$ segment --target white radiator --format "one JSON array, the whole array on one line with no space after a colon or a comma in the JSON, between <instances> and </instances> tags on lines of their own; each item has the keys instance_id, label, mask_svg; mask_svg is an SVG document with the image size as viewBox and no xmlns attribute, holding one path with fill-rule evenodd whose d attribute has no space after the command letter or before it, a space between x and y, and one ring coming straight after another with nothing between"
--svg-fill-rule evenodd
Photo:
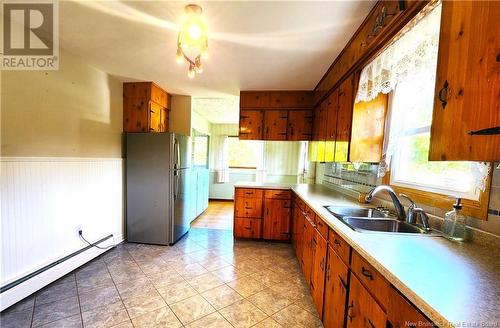
<instances>
[{"instance_id":1,"label":"white radiator","mask_svg":"<svg viewBox=\"0 0 500 328\"><path fill-rule=\"evenodd\" d=\"M119 158L7 158L0 158L1 212L0 234L1 238L1 286L8 284L86 246L78 237L77 230L80 226L87 240L94 242L113 233L115 243L121 242L124 236L123 159ZM82 256L83 261L87 261L91 258ZM95 257L99 252L91 252ZM35 290L44 286L34 286Z\"/></svg>"}]
</instances>

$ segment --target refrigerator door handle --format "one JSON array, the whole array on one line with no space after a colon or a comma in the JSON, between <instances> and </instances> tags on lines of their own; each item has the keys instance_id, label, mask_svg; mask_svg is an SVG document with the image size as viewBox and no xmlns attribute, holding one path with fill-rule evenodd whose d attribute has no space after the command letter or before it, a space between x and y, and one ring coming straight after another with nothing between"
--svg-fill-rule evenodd
<instances>
[{"instance_id":1,"label":"refrigerator door handle","mask_svg":"<svg viewBox=\"0 0 500 328\"><path fill-rule=\"evenodd\" d=\"M179 142L176 137L174 140L174 169L179 169L180 167L180 146Z\"/></svg>"},{"instance_id":2,"label":"refrigerator door handle","mask_svg":"<svg viewBox=\"0 0 500 328\"><path fill-rule=\"evenodd\" d=\"M178 171L174 171L174 201L177 200L179 191L179 183L180 175Z\"/></svg>"}]
</instances>

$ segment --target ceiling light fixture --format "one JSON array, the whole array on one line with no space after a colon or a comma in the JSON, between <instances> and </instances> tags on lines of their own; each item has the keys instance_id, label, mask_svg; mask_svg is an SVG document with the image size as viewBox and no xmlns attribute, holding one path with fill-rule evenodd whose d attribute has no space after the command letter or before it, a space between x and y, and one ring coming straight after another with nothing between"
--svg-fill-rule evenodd
<instances>
[{"instance_id":1,"label":"ceiling light fixture","mask_svg":"<svg viewBox=\"0 0 500 328\"><path fill-rule=\"evenodd\" d=\"M201 74L203 70L201 59L205 59L208 58L208 40L205 23L201 16L202 10L200 6L194 4L185 5L185 16L178 35L177 44L177 51L176 60L178 64L182 64L186 61L189 65L188 74L188 78L194 78L195 74Z\"/></svg>"}]
</instances>

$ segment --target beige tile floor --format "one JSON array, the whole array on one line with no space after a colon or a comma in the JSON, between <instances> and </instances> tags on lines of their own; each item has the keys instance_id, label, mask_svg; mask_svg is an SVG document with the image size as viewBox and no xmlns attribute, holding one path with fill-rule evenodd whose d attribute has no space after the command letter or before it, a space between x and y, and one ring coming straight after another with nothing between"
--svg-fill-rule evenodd
<instances>
[{"instance_id":1,"label":"beige tile floor","mask_svg":"<svg viewBox=\"0 0 500 328\"><path fill-rule=\"evenodd\" d=\"M211 200L208 207L197 219L192 222L191 226L194 228L205 228L212 229L233 230L233 225L234 203L231 201L221 201Z\"/></svg>"},{"instance_id":2,"label":"beige tile floor","mask_svg":"<svg viewBox=\"0 0 500 328\"><path fill-rule=\"evenodd\" d=\"M122 244L10 308L0 314L1 328L20 327L201 327L322 327L290 244L234 240L231 231L193 228L186 237L172 247L126 243Z\"/></svg>"}]
</instances>

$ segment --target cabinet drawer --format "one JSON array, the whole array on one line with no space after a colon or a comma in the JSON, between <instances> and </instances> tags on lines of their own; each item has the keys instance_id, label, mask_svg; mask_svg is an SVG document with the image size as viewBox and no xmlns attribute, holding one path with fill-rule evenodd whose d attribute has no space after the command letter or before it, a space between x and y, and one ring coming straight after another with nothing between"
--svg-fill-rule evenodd
<instances>
[{"instance_id":1,"label":"cabinet drawer","mask_svg":"<svg viewBox=\"0 0 500 328\"><path fill-rule=\"evenodd\" d=\"M305 206L305 205L304 201L297 196L294 197L296 203L301 210L304 210Z\"/></svg>"},{"instance_id":2,"label":"cabinet drawer","mask_svg":"<svg viewBox=\"0 0 500 328\"><path fill-rule=\"evenodd\" d=\"M367 288L376 299L377 299L384 309L388 308L389 293L390 289L390 285L385 278L362 257L358 253L353 251L352 261L351 266L352 271Z\"/></svg>"},{"instance_id":3,"label":"cabinet drawer","mask_svg":"<svg viewBox=\"0 0 500 328\"><path fill-rule=\"evenodd\" d=\"M288 190L266 190L265 193L265 198L284 199L291 199L291 192Z\"/></svg>"},{"instance_id":4,"label":"cabinet drawer","mask_svg":"<svg viewBox=\"0 0 500 328\"><path fill-rule=\"evenodd\" d=\"M316 214L315 219L316 228L321 235L326 239L328 238L328 231L329 229L326 223L317 215Z\"/></svg>"},{"instance_id":5,"label":"cabinet drawer","mask_svg":"<svg viewBox=\"0 0 500 328\"><path fill-rule=\"evenodd\" d=\"M262 198L263 194L263 190L259 189L241 188L236 188L235 192L235 196L237 197L256 198Z\"/></svg>"},{"instance_id":6,"label":"cabinet drawer","mask_svg":"<svg viewBox=\"0 0 500 328\"><path fill-rule=\"evenodd\" d=\"M256 218L262 218L263 202L262 198L250 198L240 197L235 199L235 217Z\"/></svg>"},{"instance_id":7,"label":"cabinet drawer","mask_svg":"<svg viewBox=\"0 0 500 328\"><path fill-rule=\"evenodd\" d=\"M242 238L252 238L256 239L261 238L262 234L262 219L255 219L235 217L234 221L234 236Z\"/></svg>"},{"instance_id":8,"label":"cabinet drawer","mask_svg":"<svg viewBox=\"0 0 500 328\"><path fill-rule=\"evenodd\" d=\"M350 258L351 248L337 233L330 229L328 238L330 246L331 246L344 262L345 264L349 265L350 261Z\"/></svg>"},{"instance_id":9,"label":"cabinet drawer","mask_svg":"<svg viewBox=\"0 0 500 328\"><path fill-rule=\"evenodd\" d=\"M315 224L314 220L315 218L315 214L313 210L308 206L304 203L304 211L307 218L308 218Z\"/></svg>"}]
</instances>

